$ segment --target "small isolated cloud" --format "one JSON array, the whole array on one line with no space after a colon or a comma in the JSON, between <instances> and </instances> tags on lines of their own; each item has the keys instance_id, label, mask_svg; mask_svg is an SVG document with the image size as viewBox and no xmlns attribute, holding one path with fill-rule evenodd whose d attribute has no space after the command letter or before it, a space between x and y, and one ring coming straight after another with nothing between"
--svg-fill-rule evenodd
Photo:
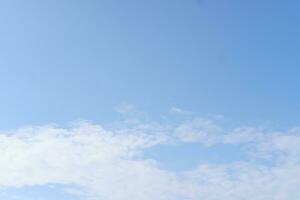
<instances>
[{"instance_id":1,"label":"small isolated cloud","mask_svg":"<svg viewBox=\"0 0 300 200\"><path fill-rule=\"evenodd\" d=\"M135 112L136 110L135 106L132 104L126 103L124 102L120 104L114 107L116 108L114 110L119 113L124 114Z\"/></svg>"},{"instance_id":2,"label":"small isolated cloud","mask_svg":"<svg viewBox=\"0 0 300 200\"><path fill-rule=\"evenodd\" d=\"M217 143L219 143L220 138L221 140L222 129L216 125L213 121L201 118L195 118L190 121L180 124L175 130L175 135L180 141L185 142L198 142L207 145L211 145Z\"/></svg>"},{"instance_id":3,"label":"small isolated cloud","mask_svg":"<svg viewBox=\"0 0 300 200\"><path fill-rule=\"evenodd\" d=\"M170 110L170 112L174 114L187 115L193 115L194 113L190 111L186 110L176 107L172 107Z\"/></svg>"},{"instance_id":4,"label":"small isolated cloud","mask_svg":"<svg viewBox=\"0 0 300 200\"><path fill-rule=\"evenodd\" d=\"M104 200L197 200L201 199L210 200L254 200L276 199L281 200L300 199L299 189L300 185L300 132L296 129L284 132L269 132L249 127L238 127L232 130L226 130L210 119L194 118L190 120L175 124L168 124L153 122L149 123L138 123L107 128L103 126L84 122L75 124L68 128L64 128L52 125L26 127L0 134L0 188L16 188L39 185L57 184L66 186L66 191L80 196L84 199ZM190 170L177 172L160 168L157 160L143 158L144 150L160 145L167 145L171 142L175 145L185 143L197 143L208 148L217 144L238 145L249 148L249 156L243 161L225 164L217 164L203 163ZM75 192L70 185L78 188Z\"/></svg>"},{"instance_id":5,"label":"small isolated cloud","mask_svg":"<svg viewBox=\"0 0 300 200\"><path fill-rule=\"evenodd\" d=\"M146 116L147 115L143 112L139 110L135 107L135 105L125 102L122 103L114 107L114 109L116 112L120 114L124 117L129 121L135 121L139 119L145 118Z\"/></svg>"}]
</instances>

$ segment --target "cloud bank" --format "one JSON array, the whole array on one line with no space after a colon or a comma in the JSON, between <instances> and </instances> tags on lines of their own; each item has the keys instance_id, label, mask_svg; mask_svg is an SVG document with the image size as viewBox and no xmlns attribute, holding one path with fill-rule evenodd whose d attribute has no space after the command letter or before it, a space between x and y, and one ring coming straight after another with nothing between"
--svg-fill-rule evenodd
<instances>
[{"instance_id":1,"label":"cloud bank","mask_svg":"<svg viewBox=\"0 0 300 200\"><path fill-rule=\"evenodd\" d=\"M78 123L66 128L59 127L55 125L35 126L0 133L0 187L5 188L55 184L77 187L76 191L70 189L65 192L75 193L84 199L105 200L217 200L263 200L267 199L282 200L300 199L300 129L295 128L282 132L271 131L253 127L240 127L230 130L220 127L214 120L193 117L182 122L168 123L129 121L105 127L100 125L84 122ZM219 164L201 163L192 170L182 171L170 171L160 168L158 161L143 157L143 151L158 145L176 145L184 143L193 143L209 148L217 144L238 145L247 152L247 156L244 160L226 164Z\"/></svg>"}]
</instances>

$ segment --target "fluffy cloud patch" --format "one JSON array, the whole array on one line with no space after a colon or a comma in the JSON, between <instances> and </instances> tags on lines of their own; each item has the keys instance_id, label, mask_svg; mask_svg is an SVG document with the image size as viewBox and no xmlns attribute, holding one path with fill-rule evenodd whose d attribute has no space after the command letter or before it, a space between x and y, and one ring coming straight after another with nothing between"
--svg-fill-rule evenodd
<instances>
[{"instance_id":1,"label":"fluffy cloud patch","mask_svg":"<svg viewBox=\"0 0 300 200\"><path fill-rule=\"evenodd\" d=\"M184 122L175 124L130 122L115 124L107 127L86 123L79 123L68 128L61 128L54 125L28 127L0 134L0 188L54 184L71 185L81 189L77 192L83 199L108 200L197 200L201 199L210 200L222 199L227 200L253 199L258 200L273 199L281 200L300 199L300 193L298 189L300 185L300 135L298 129L284 132L274 132L248 127L237 128L229 131L219 126L213 120L195 118ZM217 144L240 145L249 150L249 156L242 162L218 165L208 164L202 164L191 170L182 172L170 171L159 168L156 160L143 158L143 151L157 145L177 144L193 142L208 148Z\"/></svg>"}]
</instances>

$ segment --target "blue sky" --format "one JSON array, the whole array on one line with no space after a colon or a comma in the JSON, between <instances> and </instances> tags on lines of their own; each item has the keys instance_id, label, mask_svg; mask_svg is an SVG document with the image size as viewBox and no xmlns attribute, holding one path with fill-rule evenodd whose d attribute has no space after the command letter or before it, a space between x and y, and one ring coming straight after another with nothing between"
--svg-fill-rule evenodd
<instances>
[{"instance_id":1,"label":"blue sky","mask_svg":"<svg viewBox=\"0 0 300 200\"><path fill-rule=\"evenodd\" d=\"M3 94L1 106L2 114L0 126L10 128L26 124L38 124L52 122L64 123L79 118L85 118L100 122L115 119L111 109L121 102L129 102L146 111L156 115L167 110L173 105L205 115L222 115L236 123L259 123L269 120L281 126L294 125L299 123L298 94L298 70L299 57L297 53L299 27L297 27L299 2L293 1L201 1L187 0L141 2L132 0L125 3L120 1L71 1L30 1L1 1L1 72L0 83Z\"/></svg>"},{"instance_id":2,"label":"blue sky","mask_svg":"<svg viewBox=\"0 0 300 200\"><path fill-rule=\"evenodd\" d=\"M119 140L118 132L127 133L125 138L137 135L143 141L148 141L141 147L133 147L136 157L130 157L132 152L125 152L130 161L145 161L151 159L156 167L143 163L145 170L178 173L191 170L206 163L214 164L218 167L243 161L253 165L250 171L256 169L262 158L254 158L249 154L259 154L265 159L265 151L278 156L278 162L282 162L280 155L286 153L286 144L277 144L278 138L288 135L288 146L292 146L293 137L298 137L298 132L293 128L300 125L299 106L300 96L298 92L300 71L298 50L300 43L299 37L300 3L295 0L280 1L262 0L243 1L233 0L162 0L140 1L136 0L70 1L63 0L43 1L32 0L24 1L17 0L13 1L3 0L0 4L0 89L2 93L0 100L0 128L5 136L9 129L12 135L7 138L10 148L2 150L22 158L26 155L16 153L13 148L20 149L14 144L15 139L26 146L26 141L18 136L19 132L27 132L26 127L32 127L32 132L38 132L45 140L49 139L47 135L61 129L76 135L72 124L82 120L90 120L89 126L79 125L79 132L87 133L97 125L105 127L105 131L90 131L99 134L111 131L117 135L111 140ZM109 189L97 191L94 187L102 186L98 179L91 181L98 182L96 186L67 177L59 178L48 177L35 182L24 178L24 182L13 184L9 181L11 177L7 177L6 181L0 182L0 186L9 187L3 194L23 199L67 199L63 190L71 184L83 188L84 195L78 195L83 199L93 197L100 200L110 194ZM162 193L167 193L169 198L193 199L192 196L208 198L205 191L189 196L162 191L154 195L149 197L155 198ZM43 161L32 158L32 167L29 163L19 166L21 170L25 167L37 170L36 163L47 162L51 167L54 161ZM144 138L143 133L150 134L165 133L159 140ZM47 184L57 184L57 197L49 196L53 189L48 188ZM32 138L37 140L37 148L31 151L44 152L38 149L38 144L46 142L33 134ZM63 143L55 136L49 137L58 144ZM125 185L130 185L125 175L121 173ZM295 156L298 151L296 147L288 152ZM289 199L297 199L298 193L293 192ZM70 145L70 149L62 149L76 152L77 147ZM74 141L76 137L67 136L66 141ZM130 196L130 192L125 195L134 200L140 196ZM84 170L78 168L77 173L86 174ZM101 151L100 147L95 144L95 152ZM165 176L167 180L154 180L160 183L170 179ZM268 144L263 153L261 146ZM117 195L110 200L120 200ZM47 125L54 123L59 125L53 127ZM124 138L124 146L130 140ZM288 161L300 159L297 156ZM44 173L53 172L47 168ZM18 175L23 178L23 170ZM105 177L113 181L115 177ZM62 169L70 164L66 162ZM15 163L23 163L18 159ZM286 197L282 192L282 200ZM89 166L89 160L84 166ZM108 185L115 183L108 181Z\"/></svg>"}]
</instances>

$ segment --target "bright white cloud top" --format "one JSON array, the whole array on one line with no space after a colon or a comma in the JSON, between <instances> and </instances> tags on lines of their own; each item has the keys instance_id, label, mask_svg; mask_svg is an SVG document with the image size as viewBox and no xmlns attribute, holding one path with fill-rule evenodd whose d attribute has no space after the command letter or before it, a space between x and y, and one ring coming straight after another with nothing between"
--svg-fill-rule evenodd
<instances>
[{"instance_id":1,"label":"bright white cloud top","mask_svg":"<svg viewBox=\"0 0 300 200\"><path fill-rule=\"evenodd\" d=\"M226 199L231 200L260 200L271 199L280 200L300 198L300 129L293 129L283 132L274 132L257 128L243 127L227 131L211 120L194 117L179 123L144 123L136 121L115 124L105 128L99 125L84 122L75 124L67 128L61 128L54 125L40 126L33 126L3 133L0 136L0 187L5 188L20 188L26 186L57 184L66 186L66 192L78 195L81 199L110 200L195 200L203 199L208 200ZM234 162L221 164L201 163L192 170L176 171L161 168L158 161L143 156L144 151L158 145L169 145L176 146L184 143L192 143L209 148L219 144L238 145L241 150L247 152L245 159Z\"/></svg>"}]
</instances>

